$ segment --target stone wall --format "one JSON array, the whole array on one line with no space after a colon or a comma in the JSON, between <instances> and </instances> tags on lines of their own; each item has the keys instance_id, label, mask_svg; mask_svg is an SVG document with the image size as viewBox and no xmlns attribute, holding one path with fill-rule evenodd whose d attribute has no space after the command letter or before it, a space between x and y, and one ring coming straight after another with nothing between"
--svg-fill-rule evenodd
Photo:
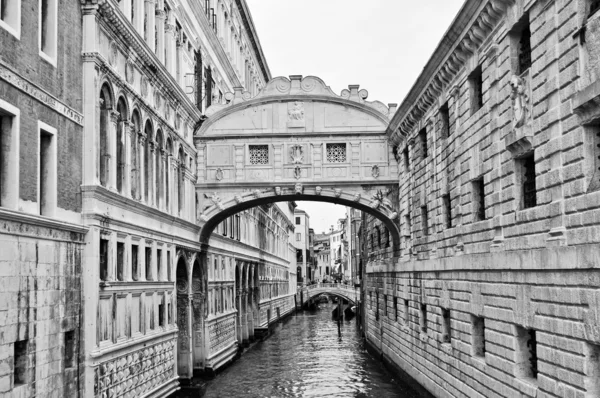
<instances>
[{"instance_id":1,"label":"stone wall","mask_svg":"<svg viewBox=\"0 0 600 398\"><path fill-rule=\"evenodd\" d=\"M58 396L77 396L79 383L80 335L79 331L81 303L80 289L81 285L83 228L0 209L0 248L0 366L0 396L23 397L46 396L51 391Z\"/></svg>"},{"instance_id":2,"label":"stone wall","mask_svg":"<svg viewBox=\"0 0 600 398\"><path fill-rule=\"evenodd\" d=\"M591 1L469 1L449 30L460 34L438 49L428 66L392 121L389 131L400 166L399 221L403 237L400 260L369 259L365 294L366 334L370 344L385 357L438 397L596 397L600 393L598 351L600 340L596 299L598 287L598 211L600 200L598 177L598 98L600 90L590 77L596 70L595 58L597 13L590 14ZM526 61L529 40L531 64Z\"/></svg>"}]
</instances>

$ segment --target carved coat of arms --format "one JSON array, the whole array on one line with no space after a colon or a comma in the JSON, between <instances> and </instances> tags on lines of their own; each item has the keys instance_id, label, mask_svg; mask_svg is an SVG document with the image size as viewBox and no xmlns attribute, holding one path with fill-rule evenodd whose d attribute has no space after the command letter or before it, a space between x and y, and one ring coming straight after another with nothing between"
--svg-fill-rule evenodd
<instances>
[{"instance_id":1,"label":"carved coat of arms","mask_svg":"<svg viewBox=\"0 0 600 398\"><path fill-rule=\"evenodd\" d=\"M303 149L302 145L293 145L290 149L290 157L291 163L296 164L302 164L304 159L303 158Z\"/></svg>"},{"instance_id":2,"label":"carved coat of arms","mask_svg":"<svg viewBox=\"0 0 600 398\"><path fill-rule=\"evenodd\" d=\"M288 106L288 127L304 127L305 123L304 103L299 101L292 102Z\"/></svg>"}]
</instances>

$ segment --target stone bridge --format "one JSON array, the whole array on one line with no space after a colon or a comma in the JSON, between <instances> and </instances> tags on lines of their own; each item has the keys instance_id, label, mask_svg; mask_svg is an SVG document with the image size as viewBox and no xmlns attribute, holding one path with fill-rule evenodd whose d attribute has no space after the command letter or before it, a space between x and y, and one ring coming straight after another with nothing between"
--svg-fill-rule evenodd
<instances>
[{"instance_id":1,"label":"stone bridge","mask_svg":"<svg viewBox=\"0 0 600 398\"><path fill-rule=\"evenodd\" d=\"M319 284L309 285L303 289L303 304L310 301L311 299L323 294L333 295L344 299L354 305L358 304L360 300L360 289L350 285L335 283L317 283Z\"/></svg>"}]
</instances>

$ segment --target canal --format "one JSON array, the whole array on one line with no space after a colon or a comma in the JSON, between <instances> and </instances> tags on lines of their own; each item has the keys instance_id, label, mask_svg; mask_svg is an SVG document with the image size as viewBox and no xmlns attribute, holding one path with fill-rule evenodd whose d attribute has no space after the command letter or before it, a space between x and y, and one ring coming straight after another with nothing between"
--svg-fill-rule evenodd
<instances>
[{"instance_id":1,"label":"canal","mask_svg":"<svg viewBox=\"0 0 600 398\"><path fill-rule=\"evenodd\" d=\"M384 367L367 352L354 319L344 321L341 329L343 338L338 338L337 323L331 319L332 305L321 304L321 310L300 312L296 315L289 317L278 325L271 336L263 342L258 342L244 353L242 357L206 384L203 397L370 397L382 398L387 397L417 398L422 396L397 380Z\"/></svg>"}]
</instances>

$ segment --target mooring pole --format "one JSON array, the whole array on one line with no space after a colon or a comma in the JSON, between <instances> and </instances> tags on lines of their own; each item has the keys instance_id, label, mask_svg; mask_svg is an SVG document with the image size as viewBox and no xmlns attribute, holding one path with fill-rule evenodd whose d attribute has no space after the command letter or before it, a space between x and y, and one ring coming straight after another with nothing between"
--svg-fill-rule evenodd
<instances>
[{"instance_id":1,"label":"mooring pole","mask_svg":"<svg viewBox=\"0 0 600 398\"><path fill-rule=\"evenodd\" d=\"M338 329L338 335L340 339L341 337L341 306L342 308L340 301L341 301L338 297L338 315L337 319Z\"/></svg>"}]
</instances>

